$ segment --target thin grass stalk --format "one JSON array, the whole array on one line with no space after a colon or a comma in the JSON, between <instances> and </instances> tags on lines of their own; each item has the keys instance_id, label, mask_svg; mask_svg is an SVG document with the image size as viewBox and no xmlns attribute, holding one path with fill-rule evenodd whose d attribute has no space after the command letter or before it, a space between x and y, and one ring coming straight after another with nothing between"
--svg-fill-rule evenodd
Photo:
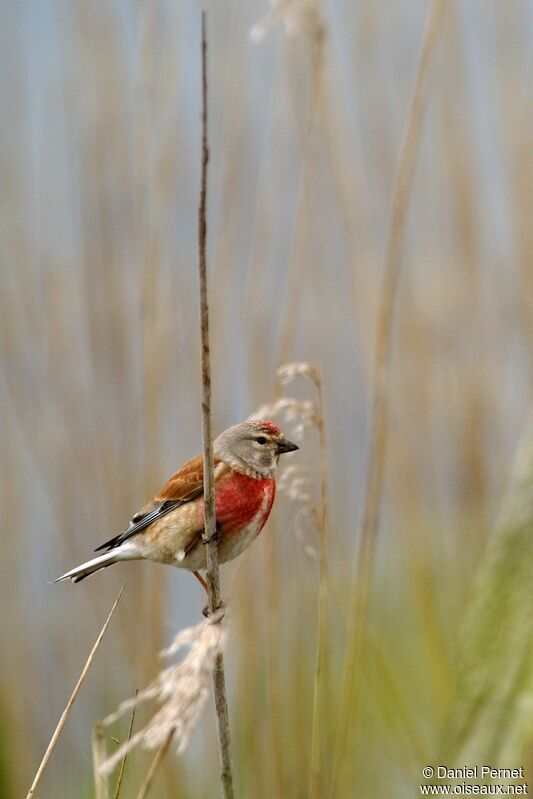
<instances>
[{"instance_id":1,"label":"thin grass stalk","mask_svg":"<svg viewBox=\"0 0 533 799\"><path fill-rule=\"evenodd\" d=\"M206 579L208 590L208 606L210 615L216 613L221 606L220 583L218 560L218 545L216 535L214 468L211 423L211 388L209 330L209 312L207 288L206 252L207 234L207 171L209 156L207 132L207 58L206 14L203 10L202 17L201 60L202 68L202 153L200 198L198 214L198 235L202 383L202 428L203 450L205 527L203 539L206 549ZM221 651L216 657L213 669L213 683L221 772L221 782L224 799L234 799L229 718L225 681L224 661Z\"/></svg>"},{"instance_id":2,"label":"thin grass stalk","mask_svg":"<svg viewBox=\"0 0 533 799\"><path fill-rule=\"evenodd\" d=\"M119 799L127 758L128 754L127 751L122 760L120 768L115 791L114 795L114 799ZM134 704L132 709L132 713L126 741L130 741L132 734L135 719L136 709L136 705ZM135 693L136 699L138 695L138 688Z\"/></svg>"},{"instance_id":3,"label":"thin grass stalk","mask_svg":"<svg viewBox=\"0 0 533 799\"><path fill-rule=\"evenodd\" d=\"M278 363L284 363L290 360L290 351L294 338L298 316L295 310L294 296L299 294L304 267L307 262L305 248L306 244L305 227L309 214L309 203L313 193L312 189L316 176L316 153L322 102L324 91L326 27L318 11L309 29L304 25L306 32L306 43L310 49L311 71L311 86L309 110L302 142L294 221L291 238L286 277L287 289L284 293L285 303L280 316L281 320L278 338ZM245 307L252 307L260 270L260 260L255 256L253 266L249 273L245 291L246 300ZM260 226L263 226L263 214L258 210L261 219ZM258 227L258 217L255 218L254 227ZM257 327L256 320L252 319L252 326Z\"/></svg>"},{"instance_id":4,"label":"thin grass stalk","mask_svg":"<svg viewBox=\"0 0 533 799\"><path fill-rule=\"evenodd\" d=\"M97 651L107 630L112 617L123 593L126 583L124 583L121 588L104 624L98 636L67 704L60 718L36 773L31 786L27 794L26 799L32 799L39 784L53 752L83 683L91 666Z\"/></svg>"},{"instance_id":5,"label":"thin grass stalk","mask_svg":"<svg viewBox=\"0 0 533 799\"><path fill-rule=\"evenodd\" d=\"M92 752L95 794L95 799L109 799L109 789L107 776L101 773L100 769L107 756L106 743L102 725L98 722L93 726L92 739Z\"/></svg>"},{"instance_id":6,"label":"thin grass stalk","mask_svg":"<svg viewBox=\"0 0 533 799\"><path fill-rule=\"evenodd\" d=\"M317 637L314 680L310 783L310 799L319 799L321 795L323 778L322 773L322 716L324 684L325 644L327 632L326 604L327 598L327 577L328 509L329 501L328 494L327 451L324 420L324 405L322 383L317 370L314 374L313 380L318 394L318 405L317 424L319 436L320 466L320 507L318 516L319 550L319 590L317 620Z\"/></svg>"},{"instance_id":7,"label":"thin grass stalk","mask_svg":"<svg viewBox=\"0 0 533 799\"><path fill-rule=\"evenodd\" d=\"M348 696L354 681L354 673L360 658L364 635L368 598L372 575L386 460L388 397L394 316L409 202L425 109L430 68L439 38L446 5L445 0L433 0L428 15L428 20L413 89L405 134L399 157L393 191L392 210L387 243L381 296L378 311L375 340L372 393L373 397L367 481L355 566L355 579L352 596L348 642L352 642L347 651L344 671L342 713L339 729L339 751L333 777L332 793L334 797L339 773L339 759L346 740L349 718L357 704L357 695Z\"/></svg>"}]
</instances>

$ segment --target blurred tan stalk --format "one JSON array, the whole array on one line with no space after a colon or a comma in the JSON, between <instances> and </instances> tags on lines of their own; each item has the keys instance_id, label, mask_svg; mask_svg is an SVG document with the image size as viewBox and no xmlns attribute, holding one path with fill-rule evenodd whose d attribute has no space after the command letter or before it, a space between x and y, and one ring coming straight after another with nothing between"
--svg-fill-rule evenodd
<instances>
[{"instance_id":1,"label":"blurred tan stalk","mask_svg":"<svg viewBox=\"0 0 533 799\"><path fill-rule=\"evenodd\" d=\"M386 460L389 373L393 336L394 315L401 264L401 254L406 225L409 201L423 121L430 70L443 22L446 0L433 0L428 15L428 21L414 83L403 144L399 156L392 200L392 211L386 250L382 288L378 311L375 342L372 391L371 425L367 471L367 484L356 556L354 585L352 590L350 620L343 685L345 693L351 690L356 665L360 657L364 636L368 598L371 583ZM339 727L339 751L343 752L348 727L347 708L352 714L357 704L352 700L351 706L347 701L342 702L341 723ZM339 766L337 762L334 774L333 795L335 790L335 781Z\"/></svg>"},{"instance_id":2,"label":"blurred tan stalk","mask_svg":"<svg viewBox=\"0 0 533 799\"><path fill-rule=\"evenodd\" d=\"M100 769L107 757L106 742L105 737L101 723L97 722L93 727L92 736L92 752L94 777L95 799L109 799L109 788L107 776L101 773Z\"/></svg>"}]
</instances>

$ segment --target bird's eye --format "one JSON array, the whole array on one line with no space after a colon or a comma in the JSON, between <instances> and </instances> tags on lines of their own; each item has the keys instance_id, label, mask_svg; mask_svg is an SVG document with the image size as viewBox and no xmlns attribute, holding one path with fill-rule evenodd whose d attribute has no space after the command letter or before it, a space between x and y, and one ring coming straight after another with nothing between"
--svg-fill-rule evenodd
<instances>
[{"instance_id":1,"label":"bird's eye","mask_svg":"<svg viewBox=\"0 0 533 799\"><path fill-rule=\"evenodd\" d=\"M260 436L256 438L256 442L262 445L266 444L267 442L267 438L262 436Z\"/></svg>"}]
</instances>

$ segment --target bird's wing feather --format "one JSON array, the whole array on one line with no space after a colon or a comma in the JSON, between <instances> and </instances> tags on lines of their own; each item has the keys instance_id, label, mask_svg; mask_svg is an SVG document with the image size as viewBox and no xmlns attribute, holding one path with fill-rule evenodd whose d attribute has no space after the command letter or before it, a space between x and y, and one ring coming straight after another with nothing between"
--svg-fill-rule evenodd
<instances>
[{"instance_id":1,"label":"bird's wing feather","mask_svg":"<svg viewBox=\"0 0 533 799\"><path fill-rule=\"evenodd\" d=\"M203 491L203 456L200 454L184 463L170 478L160 491L155 497L155 501L178 500L184 502L196 497L200 495Z\"/></svg>"},{"instance_id":2,"label":"bird's wing feather","mask_svg":"<svg viewBox=\"0 0 533 799\"><path fill-rule=\"evenodd\" d=\"M163 516L180 506L200 496L203 492L203 455L198 455L188 461L176 472L170 478L153 500L146 505L137 513L133 516L128 527L120 534L98 547L95 552L105 548L109 550L121 545L125 541L148 527Z\"/></svg>"}]
</instances>

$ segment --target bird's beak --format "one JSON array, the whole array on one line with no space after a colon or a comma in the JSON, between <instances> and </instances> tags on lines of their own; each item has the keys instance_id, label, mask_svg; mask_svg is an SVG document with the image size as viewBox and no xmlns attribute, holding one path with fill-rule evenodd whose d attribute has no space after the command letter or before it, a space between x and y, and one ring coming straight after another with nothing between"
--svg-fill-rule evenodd
<instances>
[{"instance_id":1,"label":"bird's beak","mask_svg":"<svg viewBox=\"0 0 533 799\"><path fill-rule=\"evenodd\" d=\"M295 444L284 437L282 437L277 443L277 450L278 454L281 454L290 452L295 451L299 449L298 445Z\"/></svg>"}]
</instances>

